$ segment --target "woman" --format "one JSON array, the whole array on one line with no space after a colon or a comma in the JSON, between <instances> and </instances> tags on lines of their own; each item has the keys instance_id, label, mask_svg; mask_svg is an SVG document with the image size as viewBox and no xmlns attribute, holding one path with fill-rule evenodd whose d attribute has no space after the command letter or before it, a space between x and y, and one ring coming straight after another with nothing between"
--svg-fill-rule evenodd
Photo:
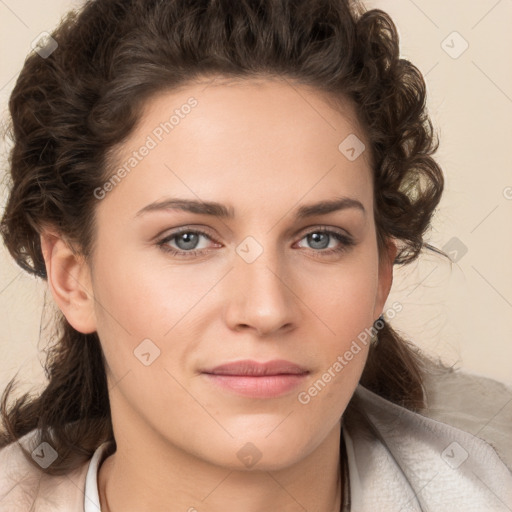
<instances>
[{"instance_id":1,"label":"woman","mask_svg":"<svg viewBox=\"0 0 512 512\"><path fill-rule=\"evenodd\" d=\"M465 432L418 414L426 407L423 375L433 364L393 330L389 321L403 309L398 301L386 307L394 265L415 261L424 246L423 238L442 193L444 176L431 155L437 148L425 107L425 85L419 70L399 56L397 31L387 14L341 0L233 2L217 1L99 0L88 2L78 15L69 14L43 47L27 59L10 99L14 144L11 157L12 187L1 226L5 243L20 267L46 280L61 314L58 337L48 360L48 385L38 397L26 397L7 409L8 386L3 398L1 510L159 511L438 510L506 510L512 503L512 474L489 444Z\"/></svg>"}]
</instances>

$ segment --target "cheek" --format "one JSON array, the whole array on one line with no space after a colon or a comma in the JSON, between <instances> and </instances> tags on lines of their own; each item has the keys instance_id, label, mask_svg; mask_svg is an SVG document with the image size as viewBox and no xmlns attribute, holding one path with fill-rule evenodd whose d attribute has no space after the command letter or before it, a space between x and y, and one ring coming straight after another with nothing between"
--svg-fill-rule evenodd
<instances>
[{"instance_id":1,"label":"cheek","mask_svg":"<svg viewBox=\"0 0 512 512\"><path fill-rule=\"evenodd\" d=\"M328 272L317 274L314 279L308 279L304 285L302 296L306 298L305 302L319 319L327 339L333 334L339 344L358 336L360 332L373 323L373 314L378 288L378 273L377 264L372 257L361 256L346 264L341 263L338 268L333 268Z\"/></svg>"},{"instance_id":2,"label":"cheek","mask_svg":"<svg viewBox=\"0 0 512 512\"><path fill-rule=\"evenodd\" d=\"M99 318L99 328L108 329L115 328L115 324L126 333L131 333L135 336L147 336L158 333L162 335L163 324L169 324L170 320L166 319L165 311L172 307L172 302L179 303L179 295L174 292L179 286L178 282L171 286L169 279L164 280L161 270L138 258L134 250L131 254L124 251L115 251L113 247L105 244L100 252L96 254L94 280L94 290Z\"/></svg>"},{"instance_id":3,"label":"cheek","mask_svg":"<svg viewBox=\"0 0 512 512\"><path fill-rule=\"evenodd\" d=\"M304 411L308 412L307 416L316 419L321 418L325 425L333 425L340 417L361 377L367 358L371 333L370 328L373 322L373 312L377 287L376 278L377 274L372 270L371 265L353 265L331 275L326 279L316 280L315 286L307 286L304 292L308 298L307 303L316 319L314 356L318 362L314 377L301 389L302 393L297 399ZM315 419L315 428L321 428Z\"/></svg>"},{"instance_id":4,"label":"cheek","mask_svg":"<svg viewBox=\"0 0 512 512\"><path fill-rule=\"evenodd\" d=\"M203 279L191 279L192 272L185 272L185 267L149 264L135 250L130 254L105 250L97 254L94 279L95 308L98 333L113 381L119 381L129 370L131 378L144 383L143 388L157 389L164 384L169 385L169 373L160 373L164 368L174 373L177 368L184 368L190 353L194 351L199 339L194 314L201 308L193 309L212 285Z\"/></svg>"}]
</instances>

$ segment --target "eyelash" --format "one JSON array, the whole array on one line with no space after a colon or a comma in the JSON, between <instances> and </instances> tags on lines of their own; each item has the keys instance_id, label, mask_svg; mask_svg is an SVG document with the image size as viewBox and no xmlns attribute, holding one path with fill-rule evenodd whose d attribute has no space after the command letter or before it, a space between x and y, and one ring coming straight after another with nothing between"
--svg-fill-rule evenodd
<instances>
[{"instance_id":1,"label":"eyelash","mask_svg":"<svg viewBox=\"0 0 512 512\"><path fill-rule=\"evenodd\" d=\"M341 243L340 247L333 249L317 250L311 249L315 255L315 257L324 257L336 254L340 254L346 251L351 247L355 245L355 241L351 237L326 228L318 228L304 234L304 235L300 240L314 233L321 233L330 235ZM164 252L169 253L173 256L179 256L192 257L204 254L205 249L198 249L187 251L183 251L170 248L167 244L180 235L185 233L190 234L190 233L202 235L212 241L214 241L210 235L204 231L192 229L185 228L172 233L161 240L157 244Z\"/></svg>"}]
</instances>

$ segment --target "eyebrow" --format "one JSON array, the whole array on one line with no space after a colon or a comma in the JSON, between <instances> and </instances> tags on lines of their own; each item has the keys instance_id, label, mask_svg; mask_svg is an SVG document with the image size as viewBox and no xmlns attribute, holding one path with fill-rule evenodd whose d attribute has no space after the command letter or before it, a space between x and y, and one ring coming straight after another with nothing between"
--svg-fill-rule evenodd
<instances>
[{"instance_id":1,"label":"eyebrow","mask_svg":"<svg viewBox=\"0 0 512 512\"><path fill-rule=\"evenodd\" d=\"M186 199L172 198L167 198L149 204L138 211L135 217L139 217L150 212L165 210L180 210L196 214L207 215L224 219L234 219L235 215L234 209L218 202L206 201L199 201ZM300 206L296 211L295 218L298 220L315 216L324 215L337 211L349 209L355 209L359 210L366 216L366 211L362 203L354 198L346 197L341 197L333 199L321 201L313 204Z\"/></svg>"}]
</instances>

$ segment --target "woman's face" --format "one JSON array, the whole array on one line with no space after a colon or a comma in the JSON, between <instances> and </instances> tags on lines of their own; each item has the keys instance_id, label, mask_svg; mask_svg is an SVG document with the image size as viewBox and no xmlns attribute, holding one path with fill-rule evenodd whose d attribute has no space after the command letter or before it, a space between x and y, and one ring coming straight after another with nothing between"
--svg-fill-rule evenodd
<instances>
[{"instance_id":1,"label":"woman's face","mask_svg":"<svg viewBox=\"0 0 512 512\"><path fill-rule=\"evenodd\" d=\"M331 436L339 434L340 420L360 378L368 352L367 344L339 369L338 364L353 342L381 315L391 282L391 263L379 267L373 211L373 193L367 142L355 120L355 112L348 103L343 113L333 110L318 93L304 87L276 81L225 83L219 81L161 94L150 101L135 132L120 148L112 168L117 177L97 191L97 241L91 267L92 315L105 355L114 428L118 447L138 440L198 457L204 461L232 468L249 467L258 460L258 468L275 469L287 466L309 455ZM283 359L299 367L292 376L289 368L275 368L266 376L248 375L238 368L211 375L215 367L245 360L262 363ZM348 198L344 208L299 216L298 212L311 205ZM232 216L220 216L221 207L180 209L171 201L217 203Z\"/></svg>"}]
</instances>

